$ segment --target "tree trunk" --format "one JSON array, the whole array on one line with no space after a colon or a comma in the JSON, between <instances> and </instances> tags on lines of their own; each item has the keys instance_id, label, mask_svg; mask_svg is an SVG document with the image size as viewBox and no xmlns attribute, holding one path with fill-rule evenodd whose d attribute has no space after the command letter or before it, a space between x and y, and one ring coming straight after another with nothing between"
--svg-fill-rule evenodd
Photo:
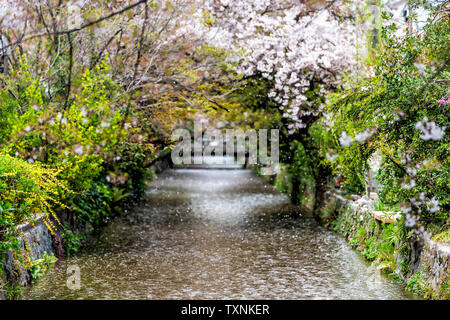
<instances>
[{"instance_id":1,"label":"tree trunk","mask_svg":"<svg viewBox=\"0 0 450 320\"><path fill-rule=\"evenodd\" d=\"M325 194L328 190L328 180L332 173L331 167L323 164L323 159L319 154L320 146L314 141L309 132L310 127L317 118L315 117L305 122L310 124L305 128L301 129L293 138L300 142L303 146L308 160L309 166L315 182L314 195L314 200L313 213L316 218L318 218L319 210L325 198Z\"/></svg>"}]
</instances>

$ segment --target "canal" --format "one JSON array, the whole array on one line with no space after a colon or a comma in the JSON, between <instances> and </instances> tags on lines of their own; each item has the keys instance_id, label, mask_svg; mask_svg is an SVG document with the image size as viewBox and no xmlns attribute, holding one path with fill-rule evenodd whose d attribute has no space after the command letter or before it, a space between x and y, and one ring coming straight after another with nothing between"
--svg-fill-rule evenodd
<instances>
[{"instance_id":1,"label":"canal","mask_svg":"<svg viewBox=\"0 0 450 320\"><path fill-rule=\"evenodd\" d=\"M75 257L69 258L56 266L28 292L26 299L408 299L402 288L377 274L340 236L318 225L313 219L303 216L299 208L291 204L288 197L249 170L197 169L168 169L148 185L148 190L140 205L116 218ZM80 288L75 290L67 287L68 271L75 266L80 272Z\"/></svg>"}]
</instances>

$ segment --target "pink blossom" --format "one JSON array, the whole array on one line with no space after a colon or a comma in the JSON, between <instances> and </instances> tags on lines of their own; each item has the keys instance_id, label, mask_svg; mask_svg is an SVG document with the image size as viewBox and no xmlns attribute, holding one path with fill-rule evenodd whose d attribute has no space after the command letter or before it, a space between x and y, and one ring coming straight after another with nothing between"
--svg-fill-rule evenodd
<instances>
[{"instance_id":1,"label":"pink blossom","mask_svg":"<svg viewBox=\"0 0 450 320\"><path fill-rule=\"evenodd\" d=\"M450 104L450 98L441 98L438 102L439 104L443 104L445 105Z\"/></svg>"}]
</instances>

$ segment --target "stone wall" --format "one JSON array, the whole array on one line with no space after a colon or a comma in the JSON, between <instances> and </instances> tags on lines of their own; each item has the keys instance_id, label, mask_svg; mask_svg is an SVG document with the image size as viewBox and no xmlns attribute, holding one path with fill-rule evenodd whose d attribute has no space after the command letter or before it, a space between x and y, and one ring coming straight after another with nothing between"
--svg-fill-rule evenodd
<instances>
[{"instance_id":1,"label":"stone wall","mask_svg":"<svg viewBox=\"0 0 450 320\"><path fill-rule=\"evenodd\" d=\"M42 221L42 216L37 219L36 223L32 226L29 224L24 224L18 227L27 242L29 251L28 252L29 256L33 261L42 257L44 253L50 254L52 253L56 253L54 246L54 239L47 227ZM3 290L0 293L0 300L5 299L7 295L5 291L8 285L25 286L31 283L31 276L30 272L26 270L23 264L16 258L10 249L5 255L3 269L0 273L0 286L3 286ZM25 255L25 243L23 238L19 236L19 245Z\"/></svg>"},{"instance_id":2,"label":"stone wall","mask_svg":"<svg viewBox=\"0 0 450 320\"><path fill-rule=\"evenodd\" d=\"M422 279L424 280L426 293L430 298L443 299L450 299L449 290L448 286L450 285L450 245L436 242L430 240L425 245L421 258L421 265Z\"/></svg>"},{"instance_id":3,"label":"stone wall","mask_svg":"<svg viewBox=\"0 0 450 320\"><path fill-rule=\"evenodd\" d=\"M449 299L450 255L450 245L428 240L423 247L417 247L417 245L412 243L400 243L395 247L397 264L403 267L398 267L395 273L407 283L416 273L420 274L420 279L423 292L426 298L441 299ZM402 216L394 212L387 213L374 210L374 200L364 196L362 197L354 195L347 198L333 192L326 193L326 203L320 210L319 216L324 224L330 226L334 220L333 228L346 238L349 241L357 234L360 228L364 228L367 232L369 236L373 236L377 237L383 230L381 226L382 223L396 223Z\"/></svg>"}]
</instances>

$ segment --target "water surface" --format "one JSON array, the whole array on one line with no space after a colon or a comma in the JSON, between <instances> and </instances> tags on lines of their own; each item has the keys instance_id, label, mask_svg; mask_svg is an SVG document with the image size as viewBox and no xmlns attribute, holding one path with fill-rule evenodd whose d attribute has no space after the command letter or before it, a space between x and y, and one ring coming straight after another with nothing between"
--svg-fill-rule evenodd
<instances>
[{"instance_id":1,"label":"water surface","mask_svg":"<svg viewBox=\"0 0 450 320\"><path fill-rule=\"evenodd\" d=\"M407 298L400 286L391 283L385 278L380 278L342 238L318 225L310 218L302 217L299 209L291 204L287 196L275 190L272 186L249 170L177 169L167 170L151 183L141 205L117 218L76 257L68 259L54 268L32 288L27 299L403 299ZM80 267L81 283L80 290L70 290L67 286L67 268L74 265Z\"/></svg>"}]
</instances>

